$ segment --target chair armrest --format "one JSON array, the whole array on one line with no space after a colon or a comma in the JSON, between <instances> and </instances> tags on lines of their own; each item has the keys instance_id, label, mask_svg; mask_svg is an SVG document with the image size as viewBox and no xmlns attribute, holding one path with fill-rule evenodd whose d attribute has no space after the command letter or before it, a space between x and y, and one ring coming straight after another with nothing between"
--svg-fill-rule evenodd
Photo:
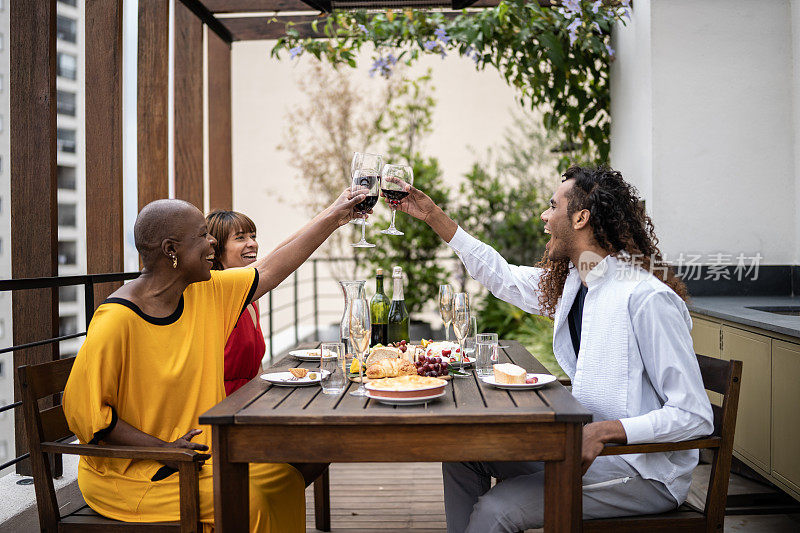
<instances>
[{"instance_id":1,"label":"chair armrest","mask_svg":"<svg viewBox=\"0 0 800 533\"><path fill-rule=\"evenodd\" d=\"M713 436L704 438L677 442L636 444L630 445L606 445L600 454L601 456L646 453L651 453L686 450L693 449L718 448L721 441L720 437Z\"/></svg>"},{"instance_id":2,"label":"chair armrest","mask_svg":"<svg viewBox=\"0 0 800 533\"><path fill-rule=\"evenodd\" d=\"M187 449L147 447L74 444L68 444L52 442L43 442L41 446L42 452L103 457L137 459L147 459L159 461L184 462L198 462L205 459L196 451Z\"/></svg>"}]
</instances>

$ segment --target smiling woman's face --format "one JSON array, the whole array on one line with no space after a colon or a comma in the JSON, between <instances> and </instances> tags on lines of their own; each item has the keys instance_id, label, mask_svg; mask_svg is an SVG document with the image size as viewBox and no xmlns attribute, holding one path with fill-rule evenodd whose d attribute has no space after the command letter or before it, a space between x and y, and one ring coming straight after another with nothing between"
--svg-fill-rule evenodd
<instances>
[{"instance_id":1,"label":"smiling woman's face","mask_svg":"<svg viewBox=\"0 0 800 533\"><path fill-rule=\"evenodd\" d=\"M258 249L258 245L255 232L245 232L238 228L229 235L224 245L224 252L220 260L224 269L242 267L248 266L256 260Z\"/></svg>"}]
</instances>

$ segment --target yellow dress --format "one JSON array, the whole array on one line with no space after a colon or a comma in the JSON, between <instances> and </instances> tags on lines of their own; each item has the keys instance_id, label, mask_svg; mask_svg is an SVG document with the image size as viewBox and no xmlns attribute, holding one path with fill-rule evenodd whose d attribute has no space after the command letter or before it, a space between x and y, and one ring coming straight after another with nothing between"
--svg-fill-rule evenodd
<instances>
[{"instance_id":1,"label":"yellow dress","mask_svg":"<svg viewBox=\"0 0 800 533\"><path fill-rule=\"evenodd\" d=\"M63 406L70 427L83 443L97 443L112 429L118 417L137 429L166 441L173 441L195 427L204 430L192 440L211 446L210 427L198 425L198 416L224 399L223 358L225 343L257 285L257 272L254 268L212 272L212 280L192 284L185 290L178 308L171 316L162 318L148 316L128 300L111 298L99 306L92 320L84 343L77 356L64 393ZM109 518L132 522L179 520L179 489L177 472L154 482L166 473L156 461L81 457L78 472L79 487L86 501L95 511ZM304 482L301 474L289 464L250 464L250 526L252 531L305 532ZM211 462L207 461L200 474L200 512L205 528L211 530L213 525L213 486Z\"/></svg>"}]
</instances>

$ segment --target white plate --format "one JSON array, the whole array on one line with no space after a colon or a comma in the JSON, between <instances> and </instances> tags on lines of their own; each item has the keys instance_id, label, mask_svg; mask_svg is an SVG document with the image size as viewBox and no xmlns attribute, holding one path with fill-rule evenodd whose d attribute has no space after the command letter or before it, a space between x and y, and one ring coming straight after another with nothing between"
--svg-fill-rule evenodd
<instances>
[{"instance_id":1,"label":"white plate","mask_svg":"<svg viewBox=\"0 0 800 533\"><path fill-rule=\"evenodd\" d=\"M556 381L556 377L548 374L543 374L527 373L526 378L537 377L539 382L531 384L506 384L496 383L493 376L486 376L481 378L483 382L494 386L503 389L515 390L520 389L534 389L555 381Z\"/></svg>"},{"instance_id":2,"label":"white plate","mask_svg":"<svg viewBox=\"0 0 800 533\"><path fill-rule=\"evenodd\" d=\"M367 395L370 399L375 400L388 405L420 405L439 398L443 396L447 393L447 389L446 389L440 393L430 396L409 398L390 398L375 396L373 396L368 390Z\"/></svg>"},{"instance_id":3,"label":"white plate","mask_svg":"<svg viewBox=\"0 0 800 533\"><path fill-rule=\"evenodd\" d=\"M313 370L311 369L308 371L317 373L316 379L312 380L307 377L301 378L295 378L289 371L281 372L276 372L264 374L259 377L264 380L278 386L298 387L303 386L307 386L319 384L321 375L326 375L329 371L319 370Z\"/></svg>"},{"instance_id":4,"label":"white plate","mask_svg":"<svg viewBox=\"0 0 800 533\"><path fill-rule=\"evenodd\" d=\"M300 360L305 361L309 361L316 362L320 361L320 348L315 349L308 349L294 350L289 352L289 356L290 355Z\"/></svg>"}]
</instances>

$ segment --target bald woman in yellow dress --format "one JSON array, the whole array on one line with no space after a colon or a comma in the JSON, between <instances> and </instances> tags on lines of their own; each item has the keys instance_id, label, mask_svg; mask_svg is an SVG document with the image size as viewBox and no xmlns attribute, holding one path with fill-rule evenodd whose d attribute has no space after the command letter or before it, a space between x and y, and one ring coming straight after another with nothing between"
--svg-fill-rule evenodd
<instances>
[{"instance_id":1,"label":"bald woman in yellow dress","mask_svg":"<svg viewBox=\"0 0 800 533\"><path fill-rule=\"evenodd\" d=\"M247 305L273 288L301 265L336 229L353 218L353 206L364 198L363 191L345 191L334 203L251 268L211 271L215 241L207 232L205 216L191 204L177 200L159 200L144 207L137 218L133 234L144 266L140 276L114 292L96 311L66 386L63 404L68 423L82 443L189 448L208 453L211 442L210 428L198 425L198 416L224 399L223 362L225 342ZM83 456L80 460L77 482L86 501L95 511L109 518L131 522L175 521L179 519L179 484L175 466L148 460L129 460ZM305 532L304 476L295 467L287 464L250 464L250 531L284 533ZM201 469L199 479L201 519L205 530L212 531L214 520L212 470L210 458Z\"/></svg>"}]
</instances>

